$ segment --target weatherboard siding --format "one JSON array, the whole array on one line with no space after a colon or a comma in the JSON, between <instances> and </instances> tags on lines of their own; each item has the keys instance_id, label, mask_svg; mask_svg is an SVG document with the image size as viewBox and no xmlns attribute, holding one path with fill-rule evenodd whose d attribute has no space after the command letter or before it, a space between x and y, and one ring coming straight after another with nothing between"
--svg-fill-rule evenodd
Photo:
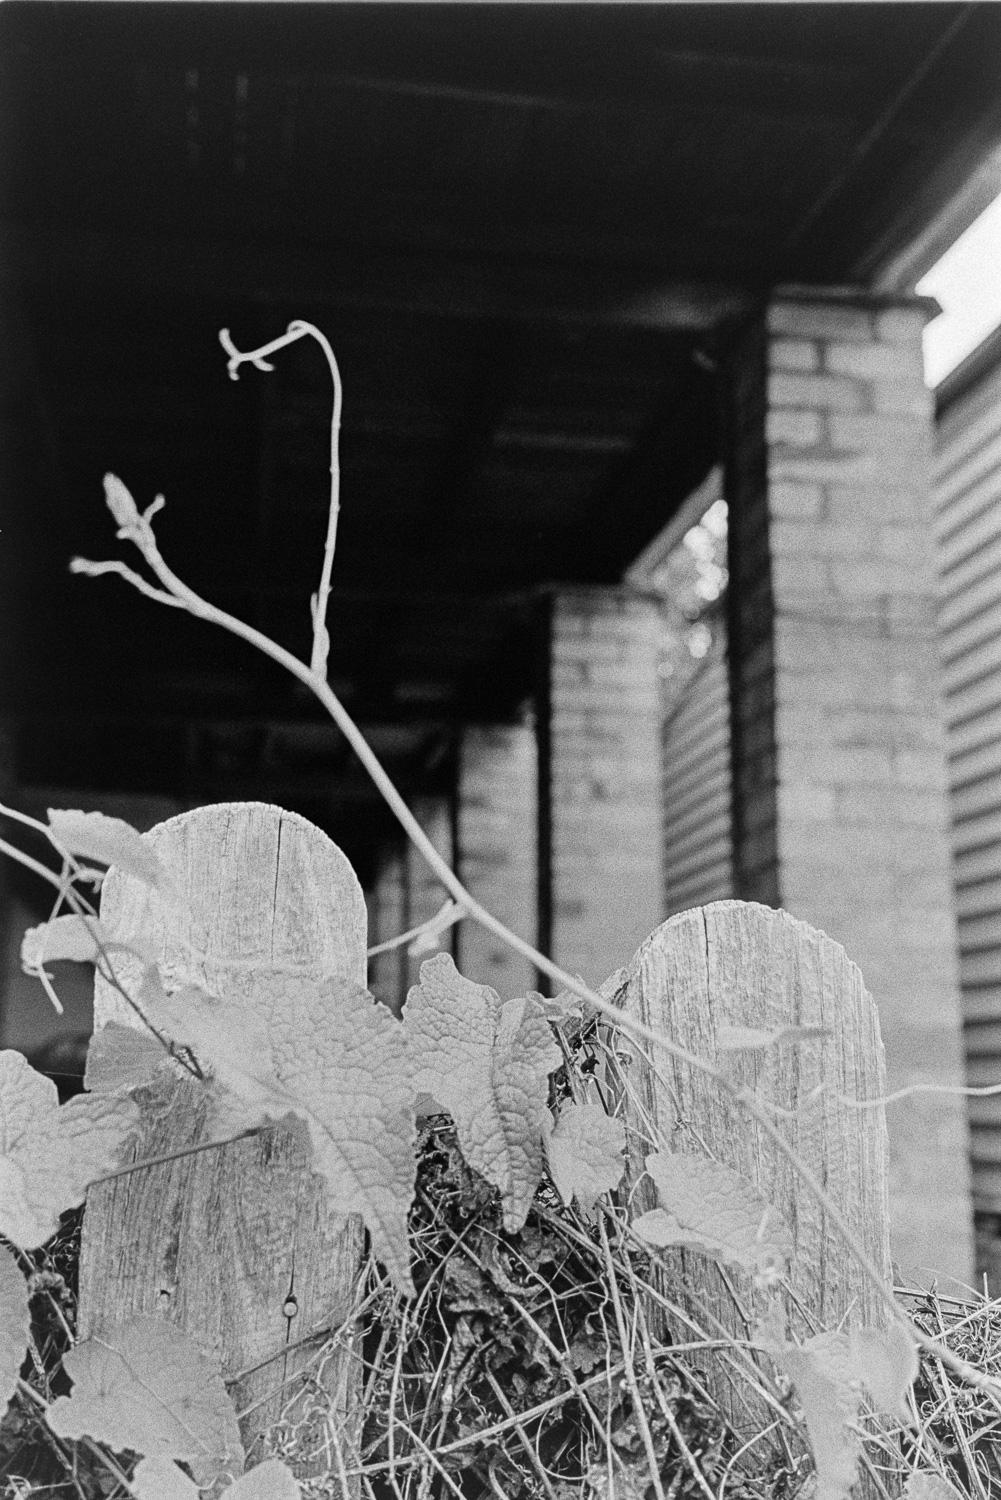
<instances>
[{"instance_id":1,"label":"weatherboard siding","mask_svg":"<svg viewBox=\"0 0 1001 1500\"><path fill-rule=\"evenodd\" d=\"M939 620L947 718L955 891L968 1082L977 1087L1001 1082L1001 345L996 336L940 387L935 476L935 525L940 571ZM1001 1099L1000 1095L969 1099L974 1204L981 1213L1001 1215Z\"/></svg>"},{"instance_id":2,"label":"weatherboard siding","mask_svg":"<svg viewBox=\"0 0 1001 1500\"><path fill-rule=\"evenodd\" d=\"M664 907L666 916L733 896L729 690L725 651L720 643L714 643L665 719L662 732L664 863Z\"/></svg>"}]
</instances>

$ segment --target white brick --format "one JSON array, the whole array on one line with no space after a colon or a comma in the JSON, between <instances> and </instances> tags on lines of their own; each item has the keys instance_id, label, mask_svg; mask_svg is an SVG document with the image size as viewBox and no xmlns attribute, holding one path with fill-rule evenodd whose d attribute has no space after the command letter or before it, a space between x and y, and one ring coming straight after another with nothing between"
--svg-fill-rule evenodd
<instances>
[{"instance_id":1,"label":"white brick","mask_svg":"<svg viewBox=\"0 0 1001 1500\"><path fill-rule=\"evenodd\" d=\"M923 380L920 343L910 346L898 344L877 344L869 345L828 343L824 350L824 368L832 372L873 381L899 381L913 385L916 374L918 381Z\"/></svg>"},{"instance_id":2,"label":"white brick","mask_svg":"<svg viewBox=\"0 0 1001 1500\"><path fill-rule=\"evenodd\" d=\"M810 447L820 442L823 430L820 416L815 411L782 409L769 411L766 420L766 438L769 444L787 444L800 447Z\"/></svg>"},{"instance_id":3,"label":"white brick","mask_svg":"<svg viewBox=\"0 0 1001 1500\"><path fill-rule=\"evenodd\" d=\"M863 389L852 380L821 373L778 372L769 375L767 391L770 409L806 409L854 412L864 410L868 402L868 389Z\"/></svg>"},{"instance_id":4,"label":"white brick","mask_svg":"<svg viewBox=\"0 0 1001 1500\"><path fill-rule=\"evenodd\" d=\"M820 354L818 344L813 340L775 338L770 341L768 353L769 368L774 369L811 371L820 369Z\"/></svg>"}]
</instances>

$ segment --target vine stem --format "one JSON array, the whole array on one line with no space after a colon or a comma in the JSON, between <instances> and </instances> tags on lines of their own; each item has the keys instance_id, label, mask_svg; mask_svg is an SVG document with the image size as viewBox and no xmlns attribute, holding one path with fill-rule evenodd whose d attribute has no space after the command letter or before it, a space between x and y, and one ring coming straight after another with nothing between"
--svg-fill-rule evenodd
<instances>
[{"instance_id":1,"label":"vine stem","mask_svg":"<svg viewBox=\"0 0 1001 1500\"><path fill-rule=\"evenodd\" d=\"M285 668L315 694L344 735L406 833L444 887L471 917L561 985L584 999L622 1029L662 1049L686 1064L719 1079L718 1069L638 1020L625 1015L623 1011L513 932L473 897L426 835L362 733L323 676L318 676L311 667L260 631L200 597L174 574L160 553L149 524L131 529L130 534L167 594L195 616L235 634ZM72 572L94 577L109 570L108 565L76 557L69 564Z\"/></svg>"},{"instance_id":2,"label":"vine stem","mask_svg":"<svg viewBox=\"0 0 1001 1500\"><path fill-rule=\"evenodd\" d=\"M240 364L250 361L257 369L270 370L266 356L309 334L317 339L327 357L334 384L334 403L331 430L331 502L320 589L311 602L314 632L312 657L308 665L262 632L204 600L172 572L158 549L150 517L165 504L160 495L141 517L130 496L113 498L106 475L105 486L110 510L120 523L119 536L132 540L163 587L162 593L120 562L95 563L79 557L71 559L70 571L90 576L116 571L146 595L176 606L243 639L284 668L314 693L346 738L406 834L443 886L476 922L535 965L542 972L586 1001L623 1031L645 1041L716 1081L735 1103L747 1110L779 1147L837 1225L849 1249L895 1317L907 1326L915 1340L1001 1405L1000 1388L916 1327L898 1304L856 1234L753 1097L735 1086L720 1069L620 1009L513 932L473 897L428 838L360 730L326 680L326 630L324 624L339 510L337 444L341 415L341 382L334 354L324 335L313 325L301 320L291 322L285 334L248 354L237 350L225 328L219 337L229 356L228 374L236 380Z\"/></svg>"},{"instance_id":3,"label":"vine stem","mask_svg":"<svg viewBox=\"0 0 1001 1500\"><path fill-rule=\"evenodd\" d=\"M326 621L340 507L340 478L339 443L343 398L343 389L338 364L332 347L320 328L305 320L292 320L284 335L253 351L243 352L237 350L227 329L220 330L220 341L229 356L227 368L231 379L239 379L239 365L248 361L261 371L270 371L274 368L265 358L305 336L313 337L322 349L332 378L333 400L330 439L330 495L327 530L319 588L310 600L313 629L310 670L325 681L329 642Z\"/></svg>"}]
</instances>

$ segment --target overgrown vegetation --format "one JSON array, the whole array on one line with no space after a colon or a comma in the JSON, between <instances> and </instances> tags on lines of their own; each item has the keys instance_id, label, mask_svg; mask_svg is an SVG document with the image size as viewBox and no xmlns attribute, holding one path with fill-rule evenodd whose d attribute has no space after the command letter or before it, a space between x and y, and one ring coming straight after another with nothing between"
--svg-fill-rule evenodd
<instances>
[{"instance_id":1,"label":"overgrown vegetation","mask_svg":"<svg viewBox=\"0 0 1001 1500\"><path fill-rule=\"evenodd\" d=\"M335 382L331 507L309 665L190 592L160 556L151 524L163 497L141 512L122 481L106 476L106 498L121 537L136 544L156 583L118 562L73 564L77 573L118 573L148 596L233 631L295 673L331 712L452 900L422 936L433 942L452 920L472 918L530 958L564 991L504 999L460 976L443 953L425 963L400 1023L339 974L316 979L274 968L265 973L284 1032L308 1039L301 1047L276 1047L276 1023L194 984L172 989L144 946L144 933L119 935L103 925L83 888L103 879L87 860L123 870L169 908L185 899L150 843L113 818L60 811L35 827L61 855L61 876L7 843L0 846L57 888L52 920L25 936L24 963L51 991L44 964L63 957L91 963L130 1007L134 1026L105 1025L89 1047L85 1095L66 1103L17 1053L0 1053L0 1261L0 1397L13 1396L0 1430L7 1496L75 1494L154 1500L278 1500L363 1494L373 1500L505 1499L786 1500L815 1488L818 1500L843 1500L864 1444L863 1483L872 1497L942 1500L956 1487L983 1500L997 1493L1001 1308L983 1298L952 1304L931 1293L893 1295L845 1221L775 1126L769 1106L719 1065L691 1054L623 1009L620 994L593 991L509 931L472 898L432 847L327 683L325 611L336 535L339 380L330 344L309 324L293 324L285 336L245 356L223 334L232 376L307 333L321 341ZM206 1109L207 1137L187 1151L211 1150L295 1115L310 1136L314 1169L338 1212L362 1216L370 1242L348 1317L310 1335L311 1362L289 1385L286 1412L244 1451L222 1375L170 1318L132 1319L78 1343L75 1330L78 1205L94 1183L158 1165L124 1157L150 1086L182 1077ZM790 1229L750 1183L713 1158L711 1142L673 1151L645 1112L625 1061L661 1052L704 1074L791 1162L883 1299L882 1327L820 1330L799 1341L788 1337L785 1299L796 1300ZM741 1340L694 1306L678 1252L728 1269L738 1306L740 1279L771 1295L770 1311ZM356 1398L346 1423L336 1419L322 1376L326 1362L346 1351L354 1361ZM815 1027L731 1037L733 1050L813 1045ZM761 1418L752 1432L739 1427L718 1394L722 1364Z\"/></svg>"}]
</instances>

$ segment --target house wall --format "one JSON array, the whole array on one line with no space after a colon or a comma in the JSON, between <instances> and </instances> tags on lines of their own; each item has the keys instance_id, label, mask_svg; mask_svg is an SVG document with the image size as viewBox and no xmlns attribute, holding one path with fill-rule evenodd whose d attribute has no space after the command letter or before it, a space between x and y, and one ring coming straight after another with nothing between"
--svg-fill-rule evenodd
<instances>
[{"instance_id":1,"label":"house wall","mask_svg":"<svg viewBox=\"0 0 1001 1500\"><path fill-rule=\"evenodd\" d=\"M968 1080L974 1087L1001 1083L1001 335L995 335L940 387L935 468L935 528L940 570L939 623L946 701L955 886ZM969 1099L974 1205L978 1215L980 1268L989 1271L996 1295L1001 1277L1001 1095Z\"/></svg>"}]
</instances>

